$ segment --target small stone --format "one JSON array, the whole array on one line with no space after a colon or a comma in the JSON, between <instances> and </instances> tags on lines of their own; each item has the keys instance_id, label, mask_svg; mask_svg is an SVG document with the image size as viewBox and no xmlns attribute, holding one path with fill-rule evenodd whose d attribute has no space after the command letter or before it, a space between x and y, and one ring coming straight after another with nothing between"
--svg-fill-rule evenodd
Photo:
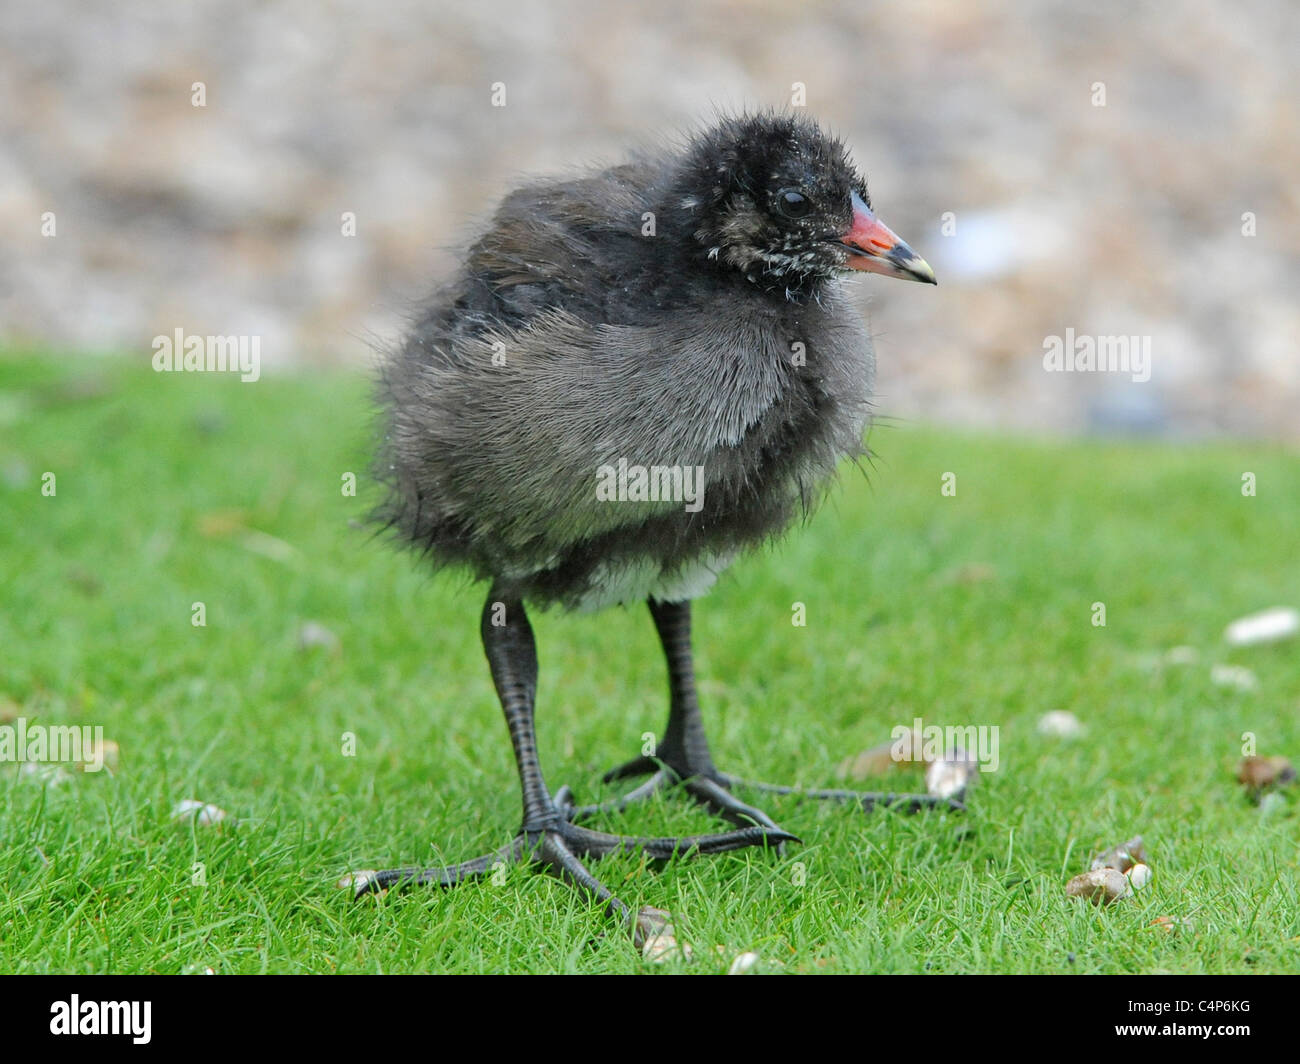
<instances>
[{"instance_id":1,"label":"small stone","mask_svg":"<svg viewBox=\"0 0 1300 1064\"><path fill-rule=\"evenodd\" d=\"M1181 930L1191 930L1192 922L1188 918L1165 915L1157 916L1151 923L1152 926L1168 934L1172 934Z\"/></svg>"},{"instance_id":2,"label":"small stone","mask_svg":"<svg viewBox=\"0 0 1300 1064\"><path fill-rule=\"evenodd\" d=\"M892 756L892 743L887 743L871 748L845 760L837 766L837 776L841 779L861 779L886 773L896 764Z\"/></svg>"},{"instance_id":3,"label":"small stone","mask_svg":"<svg viewBox=\"0 0 1300 1064\"><path fill-rule=\"evenodd\" d=\"M1276 641L1294 636L1300 631L1300 611L1286 607L1276 607L1243 617L1229 624L1225 630L1224 637L1229 644L1235 646L1247 646Z\"/></svg>"},{"instance_id":4,"label":"small stone","mask_svg":"<svg viewBox=\"0 0 1300 1064\"><path fill-rule=\"evenodd\" d=\"M1195 647L1187 645L1180 645L1169 649L1166 653L1164 659L1165 663L1172 665L1187 666L1198 664L1200 656L1199 652Z\"/></svg>"},{"instance_id":5,"label":"small stone","mask_svg":"<svg viewBox=\"0 0 1300 1064\"><path fill-rule=\"evenodd\" d=\"M1255 797L1268 788L1288 785L1296 779L1296 771L1288 758L1281 756L1262 757L1253 755L1242 758L1237 767L1237 779Z\"/></svg>"},{"instance_id":6,"label":"small stone","mask_svg":"<svg viewBox=\"0 0 1300 1064\"><path fill-rule=\"evenodd\" d=\"M1244 691L1253 691L1258 689L1259 683L1255 673L1247 667L1223 664L1217 664L1211 667L1210 681L1217 686L1232 687Z\"/></svg>"},{"instance_id":7,"label":"small stone","mask_svg":"<svg viewBox=\"0 0 1300 1064\"><path fill-rule=\"evenodd\" d=\"M297 642L299 649L306 650L317 648L322 648L330 652L334 652L338 650L340 642L337 636L329 629L323 625L313 621L308 621L299 628L297 635Z\"/></svg>"},{"instance_id":8,"label":"small stone","mask_svg":"<svg viewBox=\"0 0 1300 1064\"><path fill-rule=\"evenodd\" d=\"M689 943L679 943L675 935L675 929L667 912L649 907L644 907L637 914L637 929L642 941L642 956L648 963L661 964L676 960L690 960L693 952Z\"/></svg>"},{"instance_id":9,"label":"small stone","mask_svg":"<svg viewBox=\"0 0 1300 1064\"><path fill-rule=\"evenodd\" d=\"M1149 863L1144 849L1142 836L1140 835L1111 848L1094 857L1090 865L1091 870L1111 868L1123 873L1127 872L1136 865Z\"/></svg>"},{"instance_id":10,"label":"small stone","mask_svg":"<svg viewBox=\"0 0 1300 1064\"><path fill-rule=\"evenodd\" d=\"M1150 867L1143 863L1137 863L1126 873L1131 888L1134 892L1144 889L1152 881L1153 873Z\"/></svg>"},{"instance_id":11,"label":"small stone","mask_svg":"<svg viewBox=\"0 0 1300 1064\"><path fill-rule=\"evenodd\" d=\"M922 761L922 736L916 729L911 729L900 738L891 740L868 749L842 762L837 768L838 778L862 779L887 773L893 769Z\"/></svg>"},{"instance_id":12,"label":"small stone","mask_svg":"<svg viewBox=\"0 0 1300 1064\"><path fill-rule=\"evenodd\" d=\"M179 822L193 818L196 823L201 826L211 826L227 820L229 815L218 807L192 799L187 799L177 803L172 812L172 819Z\"/></svg>"},{"instance_id":13,"label":"small stone","mask_svg":"<svg viewBox=\"0 0 1300 1064\"><path fill-rule=\"evenodd\" d=\"M1108 905L1131 895L1130 883L1124 874L1113 868L1102 868L1088 871L1075 877L1067 884L1066 891L1067 895L1086 899L1098 905Z\"/></svg>"},{"instance_id":14,"label":"small stone","mask_svg":"<svg viewBox=\"0 0 1300 1064\"><path fill-rule=\"evenodd\" d=\"M755 968L761 959L758 953L752 952L744 952L737 956L732 962L728 970L729 975L745 974Z\"/></svg>"},{"instance_id":15,"label":"small stone","mask_svg":"<svg viewBox=\"0 0 1300 1064\"><path fill-rule=\"evenodd\" d=\"M925 775L927 791L930 795L942 798L955 798L960 800L966 790L971 784L979 771L977 763L963 751L959 749L950 752L943 761L936 761L929 764Z\"/></svg>"},{"instance_id":16,"label":"small stone","mask_svg":"<svg viewBox=\"0 0 1300 1064\"><path fill-rule=\"evenodd\" d=\"M95 772L106 768L111 774L117 771L120 761L120 751L119 746L114 740L104 740L93 743L91 749L83 752L86 756L77 764L77 768L84 772Z\"/></svg>"},{"instance_id":17,"label":"small stone","mask_svg":"<svg viewBox=\"0 0 1300 1064\"><path fill-rule=\"evenodd\" d=\"M1043 715L1038 722L1037 729L1040 734L1062 738L1075 738L1082 734L1084 729L1082 724L1073 713L1063 710L1053 710Z\"/></svg>"},{"instance_id":18,"label":"small stone","mask_svg":"<svg viewBox=\"0 0 1300 1064\"><path fill-rule=\"evenodd\" d=\"M350 890L358 897L368 885L378 874L377 870L367 869L348 872L339 879L336 885L340 890Z\"/></svg>"}]
</instances>

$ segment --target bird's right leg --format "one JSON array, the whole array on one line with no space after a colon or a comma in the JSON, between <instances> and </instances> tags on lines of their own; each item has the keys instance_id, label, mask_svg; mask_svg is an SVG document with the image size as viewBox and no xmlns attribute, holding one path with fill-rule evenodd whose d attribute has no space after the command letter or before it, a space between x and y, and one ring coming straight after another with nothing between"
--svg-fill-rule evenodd
<instances>
[{"instance_id":1,"label":"bird's right leg","mask_svg":"<svg viewBox=\"0 0 1300 1064\"><path fill-rule=\"evenodd\" d=\"M355 885L357 895L399 885L433 884L449 886L490 874L499 863L533 862L601 901L607 913L625 923L637 943L656 930L652 909L635 914L586 869L580 858L641 852L663 859L692 852L704 854L723 852L754 845L776 845L795 838L778 828L759 825L720 834L666 838L617 836L586 829L571 822L572 802L566 787L552 796L544 780L538 756L534 720L534 706L537 683L537 658L532 630L520 599L499 597L490 593L482 615L481 630L485 651L513 745L522 790L523 822L519 832L509 844L490 854L452 866L428 868L401 868L371 873Z\"/></svg>"}]
</instances>

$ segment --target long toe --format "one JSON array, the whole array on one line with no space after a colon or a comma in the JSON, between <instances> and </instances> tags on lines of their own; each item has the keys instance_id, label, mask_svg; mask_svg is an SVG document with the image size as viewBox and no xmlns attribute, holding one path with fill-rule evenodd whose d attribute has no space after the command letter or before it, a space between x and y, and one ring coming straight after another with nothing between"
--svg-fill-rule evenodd
<instances>
[{"instance_id":1,"label":"long toe","mask_svg":"<svg viewBox=\"0 0 1300 1064\"><path fill-rule=\"evenodd\" d=\"M755 846L769 846L775 848L784 843L801 841L798 837L778 827L755 826L724 833L674 837L646 837L611 835L567 824L563 830L566 840L576 851L586 855L597 857L615 853L632 853L643 852L658 859L666 859L679 855L720 853Z\"/></svg>"},{"instance_id":2,"label":"long toe","mask_svg":"<svg viewBox=\"0 0 1300 1064\"><path fill-rule=\"evenodd\" d=\"M697 776L683 782L683 787L696 801L705 806L713 813L738 826L758 825L779 830L779 825L763 811L739 800L727 788L705 777Z\"/></svg>"},{"instance_id":3,"label":"long toe","mask_svg":"<svg viewBox=\"0 0 1300 1064\"><path fill-rule=\"evenodd\" d=\"M889 808L908 813L915 813L928 809L939 809L957 812L966 811L965 791L946 797L926 794L883 792L866 792L843 789L810 789L745 780L731 777L723 777L728 787L735 786L747 788L767 793L807 799L859 804L865 812L870 812L877 806Z\"/></svg>"},{"instance_id":4,"label":"long toe","mask_svg":"<svg viewBox=\"0 0 1300 1064\"><path fill-rule=\"evenodd\" d=\"M351 874L355 897L393 887L422 886L434 885L448 887L489 875L499 866L527 862L547 871L599 902L606 914L617 919L639 949L646 937L641 914L655 910L644 910L635 914L585 867L564 830L543 829L539 831L522 831L506 846L490 854L452 866L424 868L412 867ZM557 791L557 807L570 803L572 797ZM568 832L581 831L562 821Z\"/></svg>"},{"instance_id":5,"label":"long toe","mask_svg":"<svg viewBox=\"0 0 1300 1064\"><path fill-rule=\"evenodd\" d=\"M661 763L654 758L642 756L621 764L606 772L602 778L603 782L609 783L625 779L655 774L661 770Z\"/></svg>"},{"instance_id":6,"label":"long toe","mask_svg":"<svg viewBox=\"0 0 1300 1064\"><path fill-rule=\"evenodd\" d=\"M522 840L517 838L500 850L456 865L426 868L412 867L390 869L354 875L353 884L355 897L388 889L392 887L434 885L449 887L488 875L501 863L510 864L518 862L525 848Z\"/></svg>"},{"instance_id":7,"label":"long toe","mask_svg":"<svg viewBox=\"0 0 1300 1064\"><path fill-rule=\"evenodd\" d=\"M605 802L580 806L568 805L563 811L563 815L572 822L576 822L605 813L621 813L634 803L645 800L662 791L669 789L678 782L677 777L666 769L659 769L647 781L618 798Z\"/></svg>"},{"instance_id":8,"label":"long toe","mask_svg":"<svg viewBox=\"0 0 1300 1064\"><path fill-rule=\"evenodd\" d=\"M544 834L534 855L534 859L546 865L551 872L571 885L585 891L603 904L606 913L624 923L636 938L636 926L625 903L612 894L582 863L567 843L566 838L559 832L548 831Z\"/></svg>"},{"instance_id":9,"label":"long toe","mask_svg":"<svg viewBox=\"0 0 1300 1064\"><path fill-rule=\"evenodd\" d=\"M578 806L560 801L559 794L569 795L568 787L557 793L556 807L568 821L575 823L606 813L622 813L634 803L645 800L659 793L671 791L679 787L696 802L737 827L762 826L779 831L779 825L764 811L742 801L730 792L725 777L715 771L711 774L682 774L664 765L659 765L649 779L620 797L606 802ZM617 778L628 766L624 765L606 774L605 780Z\"/></svg>"}]
</instances>

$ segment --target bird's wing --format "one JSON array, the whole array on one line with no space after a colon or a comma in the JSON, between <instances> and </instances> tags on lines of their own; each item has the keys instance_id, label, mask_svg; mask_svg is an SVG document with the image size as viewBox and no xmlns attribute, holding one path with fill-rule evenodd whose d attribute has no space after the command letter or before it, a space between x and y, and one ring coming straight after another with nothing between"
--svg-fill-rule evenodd
<instances>
[{"instance_id":1,"label":"bird's wing","mask_svg":"<svg viewBox=\"0 0 1300 1064\"><path fill-rule=\"evenodd\" d=\"M393 396L398 451L424 499L506 551L554 551L669 509L682 509L681 501L609 503L598 498L597 485L603 466L705 468L706 484L749 431L787 390L789 370L783 341L757 321L699 313L682 315L653 327L592 325L564 312L546 311L519 329L503 329L452 341L449 357L430 359L409 352L402 390Z\"/></svg>"},{"instance_id":2,"label":"bird's wing","mask_svg":"<svg viewBox=\"0 0 1300 1064\"><path fill-rule=\"evenodd\" d=\"M470 247L466 260L466 275L497 292L503 305L502 319L519 323L521 311L567 305L571 296L596 297L602 288L631 279L623 275L646 253L642 230L644 216L650 208L652 176L645 166L625 165L577 179L536 183L516 190L503 200L488 231ZM525 294L509 290L526 285L536 290Z\"/></svg>"}]
</instances>

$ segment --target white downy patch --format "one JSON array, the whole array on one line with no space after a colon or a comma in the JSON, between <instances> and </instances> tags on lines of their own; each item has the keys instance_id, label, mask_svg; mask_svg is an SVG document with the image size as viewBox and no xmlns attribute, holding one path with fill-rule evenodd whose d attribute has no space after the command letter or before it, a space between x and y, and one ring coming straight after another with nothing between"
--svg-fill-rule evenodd
<instances>
[{"instance_id":1,"label":"white downy patch","mask_svg":"<svg viewBox=\"0 0 1300 1064\"><path fill-rule=\"evenodd\" d=\"M592 588L580 600L577 612L594 612L616 604L638 602L651 598L666 602L678 602L696 598L708 591L732 560L732 556L722 557L709 556L696 562L687 564L666 576L658 563L648 560L616 567L602 565L593 573Z\"/></svg>"}]
</instances>

